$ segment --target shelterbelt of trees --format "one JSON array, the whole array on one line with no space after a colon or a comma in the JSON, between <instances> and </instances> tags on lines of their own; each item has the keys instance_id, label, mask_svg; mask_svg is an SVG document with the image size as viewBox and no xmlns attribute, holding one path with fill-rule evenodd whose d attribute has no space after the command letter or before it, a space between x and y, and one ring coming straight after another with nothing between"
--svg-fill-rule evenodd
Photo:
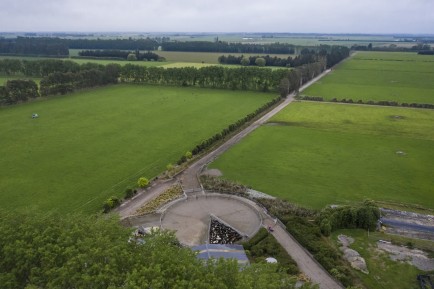
<instances>
[{"instance_id":1,"label":"shelterbelt of trees","mask_svg":"<svg viewBox=\"0 0 434 289\"><path fill-rule=\"evenodd\" d=\"M32 77L42 77L38 92L36 83L32 80L8 80L5 86L0 86L0 104L12 104L25 101L34 97L69 93L78 89L117 83L121 82L143 84L185 86L195 86L213 88L239 90L278 91L282 97L286 96L289 92L298 90L299 86L321 73L328 66L345 58L348 51L340 48L337 53L329 54L334 57L319 57L317 62L305 64L294 69L280 69L274 70L255 67L248 67L230 68L221 66L172 68L150 67L128 64L124 66L113 64L104 65L92 63L78 64L72 61L50 60L42 60L32 61L13 59L6 59L0 60L0 73L21 78L25 76ZM332 64L326 63L331 58Z\"/></svg>"},{"instance_id":2,"label":"shelterbelt of trees","mask_svg":"<svg viewBox=\"0 0 434 289\"><path fill-rule=\"evenodd\" d=\"M262 58L265 62L264 66L289 67L296 67L307 64L322 61L326 61L328 69L329 68L349 55L350 50L346 47L338 46L323 46L318 49L311 49L305 48L301 50L300 54L294 57L280 58L276 56L272 57L268 55L262 56L253 56L247 57L242 55L240 56L229 55L227 56L223 55L218 58L219 63L224 64L232 64L253 65L257 64L257 59Z\"/></svg>"},{"instance_id":3,"label":"shelterbelt of trees","mask_svg":"<svg viewBox=\"0 0 434 289\"><path fill-rule=\"evenodd\" d=\"M44 37L19 37L10 39L0 39L0 53L5 54L28 55L65 56L69 55L68 49L84 49L135 50L157 50L160 46L163 50L170 51L203 52L248 53L292 54L293 54L296 46L284 43L258 44L232 43L220 41L215 42L203 41L192 41L188 42L175 41L171 41L167 38L123 39L68 39Z\"/></svg>"},{"instance_id":4,"label":"shelterbelt of trees","mask_svg":"<svg viewBox=\"0 0 434 289\"><path fill-rule=\"evenodd\" d=\"M61 215L34 213L8 213L0 211L0 232L0 284L1 289L40 288L92 288L96 289L117 288L133 289L146 288L162 289L167 288L230 289L247 288L295 288L295 279L283 272L278 271L279 266L272 264L253 264L240 271L236 260L212 260L205 262L196 258L195 253L188 248L180 246L173 234L164 232L155 232L138 240L132 237L131 230L121 227L117 218L103 218L75 215ZM303 288L315 288L306 283Z\"/></svg>"},{"instance_id":5,"label":"shelterbelt of trees","mask_svg":"<svg viewBox=\"0 0 434 289\"><path fill-rule=\"evenodd\" d=\"M79 52L79 56L85 58L97 58L114 59L129 60L132 55L133 59L130 60L138 60L157 61L164 60L164 58L155 53L149 51L142 53L138 50L134 51L135 52L116 50L85 50Z\"/></svg>"},{"instance_id":6,"label":"shelterbelt of trees","mask_svg":"<svg viewBox=\"0 0 434 289\"><path fill-rule=\"evenodd\" d=\"M360 51L375 51L396 52L418 52L418 54L425 55L433 55L434 51L429 44L425 43L419 43L411 47L398 46L395 44L390 44L389 46L385 46L373 47L372 43L367 44L369 45L354 45L350 48L353 50Z\"/></svg>"}]
</instances>

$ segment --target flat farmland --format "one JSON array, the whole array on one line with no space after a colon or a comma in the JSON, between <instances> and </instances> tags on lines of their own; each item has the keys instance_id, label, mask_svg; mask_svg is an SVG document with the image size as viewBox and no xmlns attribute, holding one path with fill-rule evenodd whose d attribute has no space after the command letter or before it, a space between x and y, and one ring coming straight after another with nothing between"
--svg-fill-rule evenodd
<instances>
[{"instance_id":1,"label":"flat farmland","mask_svg":"<svg viewBox=\"0 0 434 289\"><path fill-rule=\"evenodd\" d=\"M198 52L189 52L167 51L153 51L161 56L166 58L167 61L172 62L186 62L199 63L218 64L218 57L224 55L230 55L241 56L243 55L247 57L262 55L257 53L230 53ZM267 54L273 57L275 56L279 58L286 58L290 56L294 58L294 55L286 54Z\"/></svg>"},{"instance_id":2,"label":"flat farmland","mask_svg":"<svg viewBox=\"0 0 434 289\"><path fill-rule=\"evenodd\" d=\"M347 60L342 63L326 77L304 91L302 94L312 96L320 96L329 101L334 98L341 99L351 99L354 101L360 100L367 101L371 100L376 101L396 101L400 103L434 103L434 56L420 55L413 53L362 52L358 52L356 55Z\"/></svg>"},{"instance_id":3,"label":"flat farmland","mask_svg":"<svg viewBox=\"0 0 434 289\"><path fill-rule=\"evenodd\" d=\"M434 195L432 191L434 183L434 133L432 126L434 122L434 111L429 110L387 107L378 107L340 104L298 102L290 105L277 115L267 124L258 129L215 161L209 167L221 170L224 178L239 181L256 189L277 197L308 207L319 209L328 204L343 204L357 202L367 198L388 202L412 204L434 209Z\"/></svg>"},{"instance_id":4,"label":"flat farmland","mask_svg":"<svg viewBox=\"0 0 434 289\"><path fill-rule=\"evenodd\" d=\"M48 210L55 209L64 212L78 211L97 212L101 207L103 200L112 195L122 196L125 188L135 183L138 177L143 176L151 178L164 171L168 163L174 163L187 151L203 140L222 130L230 124L250 113L277 95L271 94L210 89L122 85L116 85L76 93L9 107L0 108L0 208L9 210L19 208ZM39 113L39 119L31 119L32 113Z\"/></svg>"},{"instance_id":5,"label":"flat farmland","mask_svg":"<svg viewBox=\"0 0 434 289\"><path fill-rule=\"evenodd\" d=\"M29 79L34 80L38 85L41 79L41 78L28 77L22 76L1 76L0 74L0 85L5 85L8 80L25 79Z\"/></svg>"},{"instance_id":6,"label":"flat farmland","mask_svg":"<svg viewBox=\"0 0 434 289\"><path fill-rule=\"evenodd\" d=\"M116 60L96 59L92 59L70 58L57 58L37 57L15 56L0 56L0 59L9 59L32 60L36 60L51 59L60 60L67 61L65 60L73 61L79 64L91 63L102 64L100 65L105 65L113 63L118 64L122 66L126 64L131 64L145 66L160 66L168 64L168 62L148 61L130 61Z\"/></svg>"}]
</instances>

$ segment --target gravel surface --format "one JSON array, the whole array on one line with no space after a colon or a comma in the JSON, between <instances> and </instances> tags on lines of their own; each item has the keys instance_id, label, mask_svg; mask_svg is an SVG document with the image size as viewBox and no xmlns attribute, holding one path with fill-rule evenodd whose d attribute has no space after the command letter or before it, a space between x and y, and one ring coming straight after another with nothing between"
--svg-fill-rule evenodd
<instances>
[{"instance_id":1,"label":"gravel surface","mask_svg":"<svg viewBox=\"0 0 434 289\"><path fill-rule=\"evenodd\" d=\"M423 251L415 249L410 249L406 247L390 244L379 242L377 242L377 246L379 250L389 253L391 259L395 261L402 261L407 262L415 266L419 269L425 271L430 271L434 270L434 259L428 257L428 254Z\"/></svg>"}]
</instances>

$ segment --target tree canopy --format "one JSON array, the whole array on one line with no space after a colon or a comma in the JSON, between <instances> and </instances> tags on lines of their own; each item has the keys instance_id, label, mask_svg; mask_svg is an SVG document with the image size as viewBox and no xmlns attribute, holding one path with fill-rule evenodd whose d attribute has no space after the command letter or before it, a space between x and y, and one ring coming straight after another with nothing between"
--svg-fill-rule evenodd
<instances>
[{"instance_id":1,"label":"tree canopy","mask_svg":"<svg viewBox=\"0 0 434 289\"><path fill-rule=\"evenodd\" d=\"M103 218L94 216L45 214L32 212L22 213L15 213L0 212L0 232L0 287L5 289L28 288L138 288L273 288L294 288L290 277L277 271L275 266L264 264L254 264L240 272L236 261L230 260L210 261L206 264L196 258L194 252L179 245L172 233L156 232L144 238L144 244L128 241L131 236L131 230L120 226L117 218L113 217Z\"/></svg>"}]
</instances>

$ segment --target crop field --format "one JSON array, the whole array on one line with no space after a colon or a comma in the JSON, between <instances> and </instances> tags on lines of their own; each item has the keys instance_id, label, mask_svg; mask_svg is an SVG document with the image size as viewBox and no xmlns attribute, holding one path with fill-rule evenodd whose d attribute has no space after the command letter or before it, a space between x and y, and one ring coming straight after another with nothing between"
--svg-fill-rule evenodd
<instances>
[{"instance_id":1,"label":"crop field","mask_svg":"<svg viewBox=\"0 0 434 289\"><path fill-rule=\"evenodd\" d=\"M0 59L4 59L6 58L13 59L32 60L51 59L64 60L68 60L73 61L79 64L90 63L95 63L103 65L114 63L121 65L130 64L146 66L159 66L166 65L170 62L140 61L131 61L115 60L93 59L89 59L67 58L56 58L36 57L14 56L0 56Z\"/></svg>"},{"instance_id":2,"label":"crop field","mask_svg":"<svg viewBox=\"0 0 434 289\"><path fill-rule=\"evenodd\" d=\"M243 55L247 57L262 55L257 53L225 53L203 52L193 52L161 51L153 51L161 56L166 58L167 61L174 62L188 62L199 63L218 64L218 57L224 55L230 55L241 56ZM292 57L295 55L287 54L267 54L272 57L277 56L275 57L282 58L286 58L290 56Z\"/></svg>"},{"instance_id":3,"label":"crop field","mask_svg":"<svg viewBox=\"0 0 434 289\"><path fill-rule=\"evenodd\" d=\"M186 151L190 150L197 144L253 111L276 96L271 94L210 89L146 86L130 85L110 86L13 106L0 108L0 209L40 209L45 210L56 209L63 212L80 211L95 213L101 208L103 200L112 195L122 196L126 187L135 183L140 176L151 178L164 171L168 163L175 163ZM31 119L32 113L39 113L39 118Z\"/></svg>"},{"instance_id":4,"label":"crop field","mask_svg":"<svg viewBox=\"0 0 434 289\"><path fill-rule=\"evenodd\" d=\"M330 100L334 98L341 99L364 100L383 101L396 101L400 103L434 103L434 56L422 55L418 55L414 53L358 52L356 55L340 64L337 68L326 77L310 87L303 92L304 95L317 96L322 96L326 100Z\"/></svg>"},{"instance_id":5,"label":"crop field","mask_svg":"<svg viewBox=\"0 0 434 289\"><path fill-rule=\"evenodd\" d=\"M367 198L381 201L419 205L426 208L434 209L434 195L432 191L434 183L434 133L432 126L434 122L434 114L432 110L306 102L297 102L288 106L265 125L258 129L215 161L209 167L221 170L225 178L238 181L260 191L308 207L319 209L329 204L344 204L363 200Z\"/></svg>"}]
</instances>

